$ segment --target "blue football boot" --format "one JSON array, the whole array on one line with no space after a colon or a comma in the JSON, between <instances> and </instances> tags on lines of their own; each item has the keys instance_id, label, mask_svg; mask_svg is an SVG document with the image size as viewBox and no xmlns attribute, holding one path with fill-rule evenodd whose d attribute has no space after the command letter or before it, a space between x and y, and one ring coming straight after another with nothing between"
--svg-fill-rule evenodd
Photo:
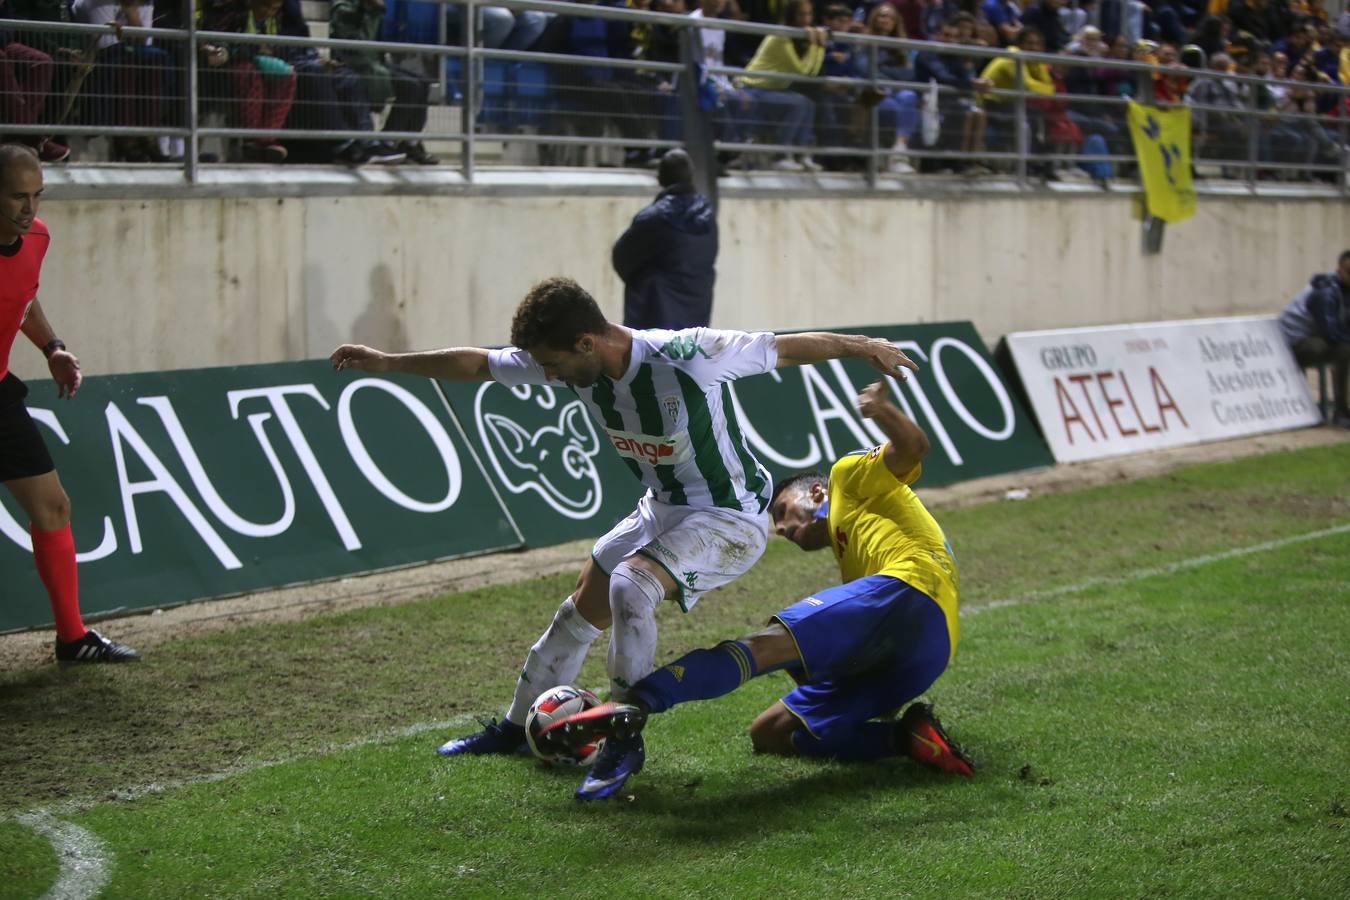
<instances>
[{"instance_id":1,"label":"blue football boot","mask_svg":"<svg viewBox=\"0 0 1350 900\"><path fill-rule=\"evenodd\" d=\"M451 739L439 747L437 752L442 755L529 754L529 750L524 727L503 719L499 722L495 720L479 720L484 726L483 730L464 736Z\"/></svg>"},{"instance_id":2,"label":"blue football boot","mask_svg":"<svg viewBox=\"0 0 1350 900\"><path fill-rule=\"evenodd\" d=\"M623 789L628 779L642 770L645 760L645 749L642 735L636 734L628 738L609 737L598 758L584 778L574 796L579 800L597 800L613 796Z\"/></svg>"}]
</instances>

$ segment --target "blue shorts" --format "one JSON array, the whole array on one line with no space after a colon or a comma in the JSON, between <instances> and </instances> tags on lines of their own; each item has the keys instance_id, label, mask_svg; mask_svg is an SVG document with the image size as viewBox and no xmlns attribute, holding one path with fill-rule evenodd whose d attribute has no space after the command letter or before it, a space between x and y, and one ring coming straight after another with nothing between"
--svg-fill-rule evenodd
<instances>
[{"instance_id":1,"label":"blue shorts","mask_svg":"<svg viewBox=\"0 0 1350 900\"><path fill-rule=\"evenodd\" d=\"M893 712L928 689L944 671L950 655L950 638L944 613L931 597L900 579L884 575L870 576L828 589L788 607L773 617L790 631L804 661L799 686L781 699L815 737L822 738L835 727L857 724Z\"/></svg>"}]
</instances>

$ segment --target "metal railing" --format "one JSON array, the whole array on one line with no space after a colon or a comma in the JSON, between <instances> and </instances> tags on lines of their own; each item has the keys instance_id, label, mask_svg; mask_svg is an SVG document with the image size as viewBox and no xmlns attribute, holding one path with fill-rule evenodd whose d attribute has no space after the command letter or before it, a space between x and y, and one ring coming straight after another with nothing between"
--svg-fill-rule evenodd
<instances>
[{"instance_id":1,"label":"metal railing","mask_svg":"<svg viewBox=\"0 0 1350 900\"><path fill-rule=\"evenodd\" d=\"M689 143L703 134L722 163L752 169L802 158L861 173L873 185L891 169L996 171L1020 186L1095 166L1128 171L1135 161L1123 113L1130 97L1151 102L1155 78L1172 77L1215 85L1202 93L1223 103L1194 103L1194 164L1203 174L1216 172L1252 185L1265 178L1318 179L1347 190L1350 88L1307 81L1156 67L1147 63L1061 54L1010 53L989 48L838 33L831 40L860 54L866 65L849 75L809 76L702 65L698 30L715 28L734 36L804 38L802 29L546 0L498 0L490 6L566 18L566 39L546 52L483 47L482 3L439 3L430 29L425 16L413 42L375 42L201 30L191 14L185 29L138 28L0 19L11 40L52 49L47 96L38 99L41 78L20 79L22 97L3 96L4 136L39 142L54 135L107 139L114 154L133 161L160 160L148 140L166 138L183 142L181 165L188 180L197 180L204 142L221 144L215 159L276 160L275 145L288 145L310 161L361 162L361 154L344 155L350 146L425 141L447 150L470 182L485 150L512 147L536 154L521 161L536 164L648 160L661 148ZM936 84L913 76L914 53L978 75L991 58L1011 58L1014 87L974 90ZM1027 87L1032 65L1054 66L1066 76L1083 66L1109 74L1122 93L1041 93ZM359 54L389 54L399 62L400 85L378 132L366 107L383 107L386 98L370 97L372 77L349 64ZM609 58L609 31L627 25L663 32L665 58ZM883 73L882 54L899 54L907 63ZM789 134L782 123L806 109L804 124ZM220 58L215 48L238 48L239 57ZM777 84L773 90L753 85L767 74ZM710 92L702 78L727 86ZM899 158L897 138L908 138Z\"/></svg>"}]
</instances>

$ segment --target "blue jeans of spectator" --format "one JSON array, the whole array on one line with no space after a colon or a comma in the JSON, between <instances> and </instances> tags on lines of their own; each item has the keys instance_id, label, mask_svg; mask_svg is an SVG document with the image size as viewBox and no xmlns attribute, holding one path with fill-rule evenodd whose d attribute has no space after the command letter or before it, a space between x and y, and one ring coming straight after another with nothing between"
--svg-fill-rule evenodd
<instances>
[{"instance_id":1,"label":"blue jeans of spectator","mask_svg":"<svg viewBox=\"0 0 1350 900\"><path fill-rule=\"evenodd\" d=\"M881 137L892 135L892 141L904 139L907 143L919 126L920 116L919 96L914 90L903 89L889 94L878 103L878 127Z\"/></svg>"},{"instance_id":2,"label":"blue jeans of spectator","mask_svg":"<svg viewBox=\"0 0 1350 900\"><path fill-rule=\"evenodd\" d=\"M514 11L501 7L480 7L482 14L482 46L489 49L501 49L523 51L528 50L539 38L552 17L550 13L528 10Z\"/></svg>"},{"instance_id":3,"label":"blue jeans of spectator","mask_svg":"<svg viewBox=\"0 0 1350 900\"><path fill-rule=\"evenodd\" d=\"M813 124L815 116L815 101L795 91L771 90L746 87L745 92L752 98L752 111L757 124L773 131L772 143L788 146L808 148L814 143Z\"/></svg>"}]
</instances>

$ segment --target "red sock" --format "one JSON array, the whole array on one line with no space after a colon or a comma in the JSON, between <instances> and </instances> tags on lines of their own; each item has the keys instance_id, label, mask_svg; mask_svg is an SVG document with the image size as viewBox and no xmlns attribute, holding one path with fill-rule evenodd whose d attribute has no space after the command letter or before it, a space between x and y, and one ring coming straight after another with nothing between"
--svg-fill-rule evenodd
<instances>
[{"instance_id":1,"label":"red sock","mask_svg":"<svg viewBox=\"0 0 1350 900\"><path fill-rule=\"evenodd\" d=\"M71 529L68 523L64 528L52 531L40 531L30 526L36 566L40 577L47 589L55 620L58 639L64 642L76 641L83 637L87 630L80 615L76 556Z\"/></svg>"}]
</instances>

